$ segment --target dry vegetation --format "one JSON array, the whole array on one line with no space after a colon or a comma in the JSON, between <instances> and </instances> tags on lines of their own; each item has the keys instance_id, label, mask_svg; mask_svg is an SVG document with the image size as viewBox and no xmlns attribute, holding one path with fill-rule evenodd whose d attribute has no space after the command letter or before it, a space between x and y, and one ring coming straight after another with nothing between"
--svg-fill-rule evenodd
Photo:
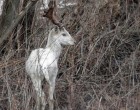
<instances>
[{"instance_id":1,"label":"dry vegetation","mask_svg":"<svg viewBox=\"0 0 140 110\"><path fill-rule=\"evenodd\" d=\"M60 16L63 20L62 21L65 26L74 37L78 41L76 45L72 47L65 47L61 56L59 64L60 69L56 83L55 102L55 108L59 110L121 110L140 110L140 4L139 0L103 0L106 2L102 2L102 0L78 0L78 6L71 7L67 7L59 10ZM47 35L50 28L54 27L49 21L39 17L37 8L31 25L30 22L26 22L29 16L26 16L23 21L23 22L18 25L16 33L13 32L9 40L5 43L1 49L0 60L0 110L31 110L35 105L35 99L36 95L29 77L25 71L24 64L27 57L32 49L45 46L46 40L44 35ZM43 88L47 91L47 84L44 80L43 84ZM22 26L28 28L23 30Z\"/></svg>"}]
</instances>

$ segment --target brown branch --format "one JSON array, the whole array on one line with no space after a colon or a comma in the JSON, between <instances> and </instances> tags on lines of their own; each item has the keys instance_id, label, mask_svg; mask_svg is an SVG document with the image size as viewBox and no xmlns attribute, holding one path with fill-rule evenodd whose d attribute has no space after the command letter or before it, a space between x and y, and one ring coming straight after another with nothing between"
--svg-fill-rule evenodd
<instances>
[{"instance_id":1,"label":"brown branch","mask_svg":"<svg viewBox=\"0 0 140 110\"><path fill-rule=\"evenodd\" d=\"M45 8L43 17L47 17L51 22L59 27L63 27L62 24L61 24L59 19L57 15L57 8L56 1L52 0L54 1L50 1L48 5L49 9L47 11Z\"/></svg>"},{"instance_id":2,"label":"brown branch","mask_svg":"<svg viewBox=\"0 0 140 110\"><path fill-rule=\"evenodd\" d=\"M33 1L29 0L29 3L28 1L27 5L24 10L20 12L18 16L16 18L11 25L10 25L8 30L6 30L5 34L0 37L1 38L0 43L0 47L4 41L9 37L13 30L18 24L27 12L31 7L35 5L38 0L31 0Z\"/></svg>"}]
</instances>

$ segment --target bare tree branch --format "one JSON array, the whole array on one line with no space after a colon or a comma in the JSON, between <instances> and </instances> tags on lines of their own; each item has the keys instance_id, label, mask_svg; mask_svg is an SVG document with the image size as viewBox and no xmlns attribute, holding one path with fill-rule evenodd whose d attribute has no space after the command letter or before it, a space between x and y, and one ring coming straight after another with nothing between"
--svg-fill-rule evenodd
<instances>
[{"instance_id":1,"label":"bare tree branch","mask_svg":"<svg viewBox=\"0 0 140 110\"><path fill-rule=\"evenodd\" d=\"M27 5L24 10L20 12L20 13L9 27L8 30L6 30L5 34L1 36L0 45L1 46L3 42L4 41L9 37L13 30L18 24L20 21L24 16L30 8L36 4L38 0L31 0L33 1L30 0L27 4Z\"/></svg>"}]
</instances>

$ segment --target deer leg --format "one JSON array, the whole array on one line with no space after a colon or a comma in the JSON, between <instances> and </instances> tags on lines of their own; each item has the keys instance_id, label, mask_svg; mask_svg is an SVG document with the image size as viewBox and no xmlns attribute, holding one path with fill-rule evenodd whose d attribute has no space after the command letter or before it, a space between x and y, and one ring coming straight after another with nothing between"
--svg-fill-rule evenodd
<instances>
[{"instance_id":1,"label":"deer leg","mask_svg":"<svg viewBox=\"0 0 140 110\"><path fill-rule=\"evenodd\" d=\"M54 102L53 97L55 86L55 78L53 78L53 80L48 79L48 75L45 76L45 77L48 82L49 86L49 90L48 93L49 91L49 96L48 100L49 104L49 110L54 110Z\"/></svg>"},{"instance_id":2,"label":"deer leg","mask_svg":"<svg viewBox=\"0 0 140 110\"><path fill-rule=\"evenodd\" d=\"M42 89L41 82L41 80L39 79L34 79L36 78L32 79L32 80L35 90L37 94L37 103L36 101L37 105L37 110L44 110L45 108L46 103L45 99L45 95Z\"/></svg>"},{"instance_id":3,"label":"deer leg","mask_svg":"<svg viewBox=\"0 0 140 110\"><path fill-rule=\"evenodd\" d=\"M53 110L54 108L54 99L53 98L55 86L55 81L53 84L53 81L50 85L49 83L49 110Z\"/></svg>"},{"instance_id":4,"label":"deer leg","mask_svg":"<svg viewBox=\"0 0 140 110\"><path fill-rule=\"evenodd\" d=\"M49 110L54 110L54 102L53 98L55 87L55 82L57 74L57 70L58 72L57 68L53 68L51 67L47 69L46 68L45 75L44 73L45 78L47 81L49 85L49 89L48 93L49 91L49 96L48 100L49 104Z\"/></svg>"}]
</instances>

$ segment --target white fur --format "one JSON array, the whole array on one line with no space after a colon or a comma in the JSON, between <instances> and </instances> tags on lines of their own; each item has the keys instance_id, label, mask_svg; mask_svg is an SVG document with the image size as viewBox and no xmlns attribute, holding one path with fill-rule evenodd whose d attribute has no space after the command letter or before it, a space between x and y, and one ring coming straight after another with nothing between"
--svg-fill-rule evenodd
<instances>
[{"instance_id":1,"label":"white fur","mask_svg":"<svg viewBox=\"0 0 140 110\"><path fill-rule=\"evenodd\" d=\"M53 97L55 86L55 82L58 70L58 60L61 53L62 47L62 45L74 45L74 43L75 41L67 31L64 27L63 29L55 28L57 29L52 29L49 34L48 38L48 42L47 43L46 48L39 48L32 51L27 61L26 62L26 70L29 75L30 76L34 86L37 93L37 110L44 110L45 108L46 103L45 99L45 95L41 87L41 81L43 80L44 76L49 85L49 109L52 110L53 110L54 106L53 101ZM41 103L42 105L39 104Z\"/></svg>"}]
</instances>

